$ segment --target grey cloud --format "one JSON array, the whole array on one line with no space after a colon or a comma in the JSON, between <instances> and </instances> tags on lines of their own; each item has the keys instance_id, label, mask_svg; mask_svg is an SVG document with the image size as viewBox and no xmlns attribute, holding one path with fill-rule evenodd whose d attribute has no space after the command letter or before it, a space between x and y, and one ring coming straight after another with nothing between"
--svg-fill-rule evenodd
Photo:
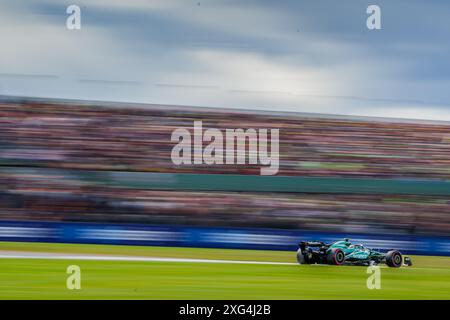
<instances>
[{"instance_id":1,"label":"grey cloud","mask_svg":"<svg viewBox=\"0 0 450 320\"><path fill-rule=\"evenodd\" d=\"M445 1L376 1L382 8L383 30L370 31L365 28L365 9L370 2L357 0L340 2L329 0L303 1L203 1L197 7L197 1L79 1L82 11L82 29L79 33L64 30L65 10L68 1L40 0L29 2L7 0L0 3L0 10L8 19L9 37L5 45L11 44L0 58L0 94L36 95L69 98L144 102L207 106L272 109L309 112L314 111L340 114L379 115L387 110L394 116L434 118L440 113L445 117L450 106L450 78L449 43L450 22L446 17L450 4ZM1 74L54 75L58 79L51 80L19 79ZM108 90L112 84L120 90Z\"/></svg>"}]
</instances>

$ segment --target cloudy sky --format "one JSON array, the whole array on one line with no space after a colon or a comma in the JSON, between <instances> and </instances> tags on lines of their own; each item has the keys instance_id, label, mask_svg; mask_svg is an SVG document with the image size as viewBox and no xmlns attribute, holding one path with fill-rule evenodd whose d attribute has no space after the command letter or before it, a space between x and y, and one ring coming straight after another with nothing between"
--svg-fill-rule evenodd
<instances>
[{"instance_id":1,"label":"cloudy sky","mask_svg":"<svg viewBox=\"0 0 450 320\"><path fill-rule=\"evenodd\" d=\"M251 109L427 119L450 120L450 1L397 0L393 1L373 0L311 0L307 1L223 0L154 0L1 0L0 5L0 94L39 97L49 97ZM67 30L66 25L66 7L76 3L81 9L81 30ZM381 7L381 30L367 30L367 6L375 3Z\"/></svg>"}]
</instances>

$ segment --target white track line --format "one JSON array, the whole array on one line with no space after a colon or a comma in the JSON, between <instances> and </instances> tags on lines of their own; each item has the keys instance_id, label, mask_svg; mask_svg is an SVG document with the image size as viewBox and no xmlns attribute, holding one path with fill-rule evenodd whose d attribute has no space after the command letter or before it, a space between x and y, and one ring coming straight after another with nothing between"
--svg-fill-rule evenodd
<instances>
[{"instance_id":1,"label":"white track line","mask_svg":"<svg viewBox=\"0 0 450 320\"><path fill-rule=\"evenodd\" d=\"M250 264L273 265L297 265L296 263L278 262L250 261L227 260L205 259L174 258L153 257L131 256L120 256L98 255L63 254L57 253L24 252L6 251L0 251L0 259L38 259L61 260L78 260L111 261L131 261L154 262L171 262L194 263L213 263L236 264Z\"/></svg>"},{"instance_id":2,"label":"white track line","mask_svg":"<svg viewBox=\"0 0 450 320\"><path fill-rule=\"evenodd\" d=\"M130 261L153 262L197 263L236 264L268 265L298 265L298 263L280 262L252 261L238 260L199 259L185 258L146 257L142 256L117 256L88 254L68 254L56 253L34 252L6 251L0 251L0 259L34 259L57 260L80 260L103 261ZM427 270L436 269L436 270L443 269L448 269L445 267L438 268L420 267L413 266L407 268L420 269L429 269ZM330 265L315 264L307 266L326 267ZM390 268L384 265L381 265L380 268Z\"/></svg>"}]
</instances>

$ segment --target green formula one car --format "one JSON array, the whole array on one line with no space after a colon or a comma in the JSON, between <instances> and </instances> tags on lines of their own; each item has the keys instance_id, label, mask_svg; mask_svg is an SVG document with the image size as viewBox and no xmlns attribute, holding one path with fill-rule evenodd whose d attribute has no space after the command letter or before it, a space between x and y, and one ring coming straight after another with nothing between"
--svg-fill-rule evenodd
<instances>
[{"instance_id":1,"label":"green formula one car","mask_svg":"<svg viewBox=\"0 0 450 320\"><path fill-rule=\"evenodd\" d=\"M411 259L408 257L403 257L401 253L397 250L391 250L386 253L382 253L375 250L366 248L360 244L353 244L347 239L341 241L337 241L331 244L325 244L324 242L314 241L300 242L298 251L297 252L297 261L301 264L321 264L340 265L344 264L363 265L367 266L372 265L376 265L380 263L384 263L390 267L412 266Z\"/></svg>"}]
</instances>

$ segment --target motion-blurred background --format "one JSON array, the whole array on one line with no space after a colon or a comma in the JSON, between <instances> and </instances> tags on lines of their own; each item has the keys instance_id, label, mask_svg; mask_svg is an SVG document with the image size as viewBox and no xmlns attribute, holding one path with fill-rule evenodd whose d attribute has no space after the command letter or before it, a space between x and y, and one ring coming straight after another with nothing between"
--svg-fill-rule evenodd
<instances>
[{"instance_id":1,"label":"motion-blurred background","mask_svg":"<svg viewBox=\"0 0 450 320\"><path fill-rule=\"evenodd\" d=\"M450 124L445 122L417 121L278 113L166 106L2 97L0 107L0 240L76 242L279 249L294 249L300 238L317 238L329 240L339 237L348 237L379 248L396 248L416 253L450 254L449 238L450 224L450 146ZM280 128L280 169L277 176L259 176L259 166L239 165L173 165L170 155L175 142L170 141L172 131L177 128L191 128L194 120L203 120L203 128Z\"/></svg>"},{"instance_id":2,"label":"motion-blurred background","mask_svg":"<svg viewBox=\"0 0 450 320\"><path fill-rule=\"evenodd\" d=\"M45 0L21 1L3 0L0 9L0 241L78 242L294 250L299 239L335 240L344 236L380 250L394 248L410 253L450 255L450 79L449 2L411 0L285 1L175 0L81 0L77 1ZM174 166L171 160L171 133L175 128L192 127L194 120L202 120L205 128L271 128L280 130L280 169L277 176L260 176L260 166ZM372 30L367 27L368 7L375 4L380 8L381 29ZM71 4L80 9L80 29L67 28Z\"/></svg>"}]
</instances>

